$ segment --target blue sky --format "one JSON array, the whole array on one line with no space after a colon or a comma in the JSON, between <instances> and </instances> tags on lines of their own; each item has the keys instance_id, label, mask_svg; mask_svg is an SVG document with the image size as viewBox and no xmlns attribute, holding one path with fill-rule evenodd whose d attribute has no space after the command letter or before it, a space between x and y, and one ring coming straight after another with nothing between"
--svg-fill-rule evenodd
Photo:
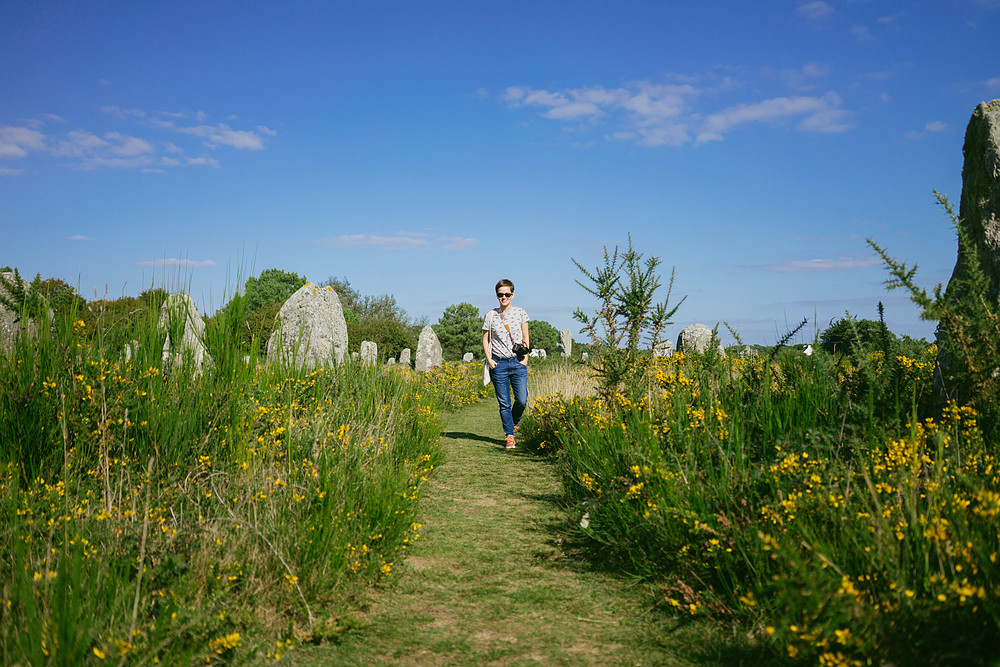
<instances>
[{"instance_id":1,"label":"blue sky","mask_svg":"<svg viewBox=\"0 0 1000 667\"><path fill-rule=\"evenodd\" d=\"M949 221L934 203L933 188L959 201L965 125L978 102L1000 97L1000 0L885 1L843 0L652 2L58 2L5 0L0 18L0 263L78 284L84 297L134 295L148 286L183 287L210 313L250 276L275 266L317 281L344 276L364 294L392 293L411 316L435 322L448 305L467 301L483 309L494 306L493 283L504 276L517 283L517 304L559 328L580 329L570 316L576 307L593 308L571 259L596 268L605 245L624 244L630 232L636 248L677 269L673 298L688 295L669 334L692 322L730 323L747 343L772 343L806 317L802 342L846 312L874 320L881 299L892 331L931 339L934 324L921 321L903 293L884 290L885 270L863 239L874 238L895 257L919 264L918 281L929 287L949 278L957 246Z\"/></svg>"}]
</instances>

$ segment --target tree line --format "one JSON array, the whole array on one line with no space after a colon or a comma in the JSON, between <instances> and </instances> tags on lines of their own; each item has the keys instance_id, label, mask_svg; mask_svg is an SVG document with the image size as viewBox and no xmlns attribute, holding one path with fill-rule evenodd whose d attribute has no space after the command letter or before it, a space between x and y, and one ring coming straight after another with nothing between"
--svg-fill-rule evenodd
<instances>
[{"instance_id":1,"label":"tree line","mask_svg":"<svg viewBox=\"0 0 1000 667\"><path fill-rule=\"evenodd\" d=\"M133 332L144 318L157 315L169 293L163 288L151 287L134 297L84 299L72 285L58 278L42 278L39 273L24 289L19 271L8 266L0 268L0 272L14 272L14 280L3 280L7 296L0 289L0 301L10 309L37 312L43 302L57 317L83 321L86 330L121 349L133 338ZM391 294L367 295L354 288L348 278L330 276L318 286L331 286L340 297L348 332L349 352L359 351L362 340L376 342L381 359L398 358L403 348L416 349L420 330L428 323L425 318L412 318ZM240 331L240 347L247 353L263 354L274 327L278 312L287 299L308 282L304 275L271 267L247 279L242 289L205 321L208 329L236 319L240 326L229 329ZM432 326L442 346L445 360L460 360L465 353L471 352L480 358L482 354L482 312L472 304L464 302L448 306ZM548 322L536 320L531 322L532 347L544 349L550 356L556 352L560 333Z\"/></svg>"}]
</instances>

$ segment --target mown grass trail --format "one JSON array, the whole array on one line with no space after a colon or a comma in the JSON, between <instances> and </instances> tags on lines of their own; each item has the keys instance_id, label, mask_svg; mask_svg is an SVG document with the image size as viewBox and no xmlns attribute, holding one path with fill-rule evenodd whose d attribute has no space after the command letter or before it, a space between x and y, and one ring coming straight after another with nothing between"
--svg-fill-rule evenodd
<instances>
[{"instance_id":1,"label":"mown grass trail","mask_svg":"<svg viewBox=\"0 0 1000 667\"><path fill-rule=\"evenodd\" d=\"M489 401L447 416L442 436L446 459L423 488L421 535L403 563L396 566L395 583L376 592L365 615L365 628L348 635L340 644L297 649L288 656L293 664L520 665L686 665L691 654L699 654L699 663L735 662L706 647L704 631L694 626L669 625L643 605L645 596L620 578L593 570L580 560L568 557L561 537L566 527L558 505L560 481L552 465L521 450L503 451L496 405Z\"/></svg>"}]
</instances>

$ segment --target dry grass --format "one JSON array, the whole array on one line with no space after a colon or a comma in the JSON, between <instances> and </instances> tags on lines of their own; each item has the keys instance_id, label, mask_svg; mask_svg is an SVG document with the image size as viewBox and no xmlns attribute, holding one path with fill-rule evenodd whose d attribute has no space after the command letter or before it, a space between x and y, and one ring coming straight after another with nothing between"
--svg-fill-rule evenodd
<instances>
[{"instance_id":1,"label":"dry grass","mask_svg":"<svg viewBox=\"0 0 1000 667\"><path fill-rule=\"evenodd\" d=\"M537 398L561 394L567 398L575 396L592 396L597 394L597 379L589 366L576 364L548 364L536 370L529 365L530 378L529 387L530 394Z\"/></svg>"}]
</instances>

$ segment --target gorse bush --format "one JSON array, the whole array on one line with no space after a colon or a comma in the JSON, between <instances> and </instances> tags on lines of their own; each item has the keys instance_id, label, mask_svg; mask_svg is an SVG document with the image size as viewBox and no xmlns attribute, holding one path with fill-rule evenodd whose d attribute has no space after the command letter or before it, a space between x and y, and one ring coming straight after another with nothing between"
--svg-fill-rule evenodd
<instances>
[{"instance_id":1,"label":"gorse bush","mask_svg":"<svg viewBox=\"0 0 1000 667\"><path fill-rule=\"evenodd\" d=\"M589 315L579 308L574 313L574 318L585 326L581 331L586 333L594 345L596 356L593 366L600 379L600 393L608 402L619 391L632 392L645 371L650 356L639 352L645 342L651 350L659 343L664 328L686 298L671 308L669 304L674 278L672 271L665 300L659 303L653 301L661 284L657 269L660 263L659 257L648 257L643 262L643 254L633 249L630 234L627 247L622 253L616 248L610 252L604 247L604 265L593 270L585 269L577 260L571 260L583 274L587 282L576 282L599 301L596 313Z\"/></svg>"},{"instance_id":2,"label":"gorse bush","mask_svg":"<svg viewBox=\"0 0 1000 667\"><path fill-rule=\"evenodd\" d=\"M353 590L392 576L399 557L420 531L414 519L421 483L439 460L437 409L457 402L454 376L413 380L408 374L354 365L309 372L259 365L237 345L243 302L237 301L205 331L213 365L197 375L190 366L161 367L165 334L157 325L159 312L144 308L129 320L99 309L93 332L83 319L21 335L0 359L0 528L0 652L4 664L87 664L113 659L121 664L235 662L258 653L279 657L289 641L330 632L325 614L344 609ZM122 341L135 341L126 358Z\"/></svg>"},{"instance_id":3,"label":"gorse bush","mask_svg":"<svg viewBox=\"0 0 1000 667\"><path fill-rule=\"evenodd\" d=\"M981 262L980 255L945 195L935 191L939 205L946 211L956 231L958 242L959 267L945 291L940 283L929 292L915 283L916 268L894 259L875 241L868 239L868 244L882 257L892 277L885 283L889 289L902 288L908 292L912 301L919 307L923 318L938 321L937 341L940 348L937 363L935 385L938 410L949 401L975 408L980 415L981 425L990 441L1000 435L1000 403L995 398L1000 395L1000 311L996 302L988 302L990 280Z\"/></svg>"},{"instance_id":4,"label":"gorse bush","mask_svg":"<svg viewBox=\"0 0 1000 667\"><path fill-rule=\"evenodd\" d=\"M563 470L565 500L575 525L590 546L590 556L656 585L660 606L676 613L742 626L779 660L826 665L901 664L990 664L1000 657L1000 537L995 526L1000 507L1000 464L978 408L950 403L939 413L930 413L936 347L893 345L892 336L851 336L858 344L847 354L781 352L741 357L676 353L671 359L638 356L638 363L620 375L620 391L587 398L558 395L539 398L522 425L524 445L554 457Z\"/></svg>"}]
</instances>

